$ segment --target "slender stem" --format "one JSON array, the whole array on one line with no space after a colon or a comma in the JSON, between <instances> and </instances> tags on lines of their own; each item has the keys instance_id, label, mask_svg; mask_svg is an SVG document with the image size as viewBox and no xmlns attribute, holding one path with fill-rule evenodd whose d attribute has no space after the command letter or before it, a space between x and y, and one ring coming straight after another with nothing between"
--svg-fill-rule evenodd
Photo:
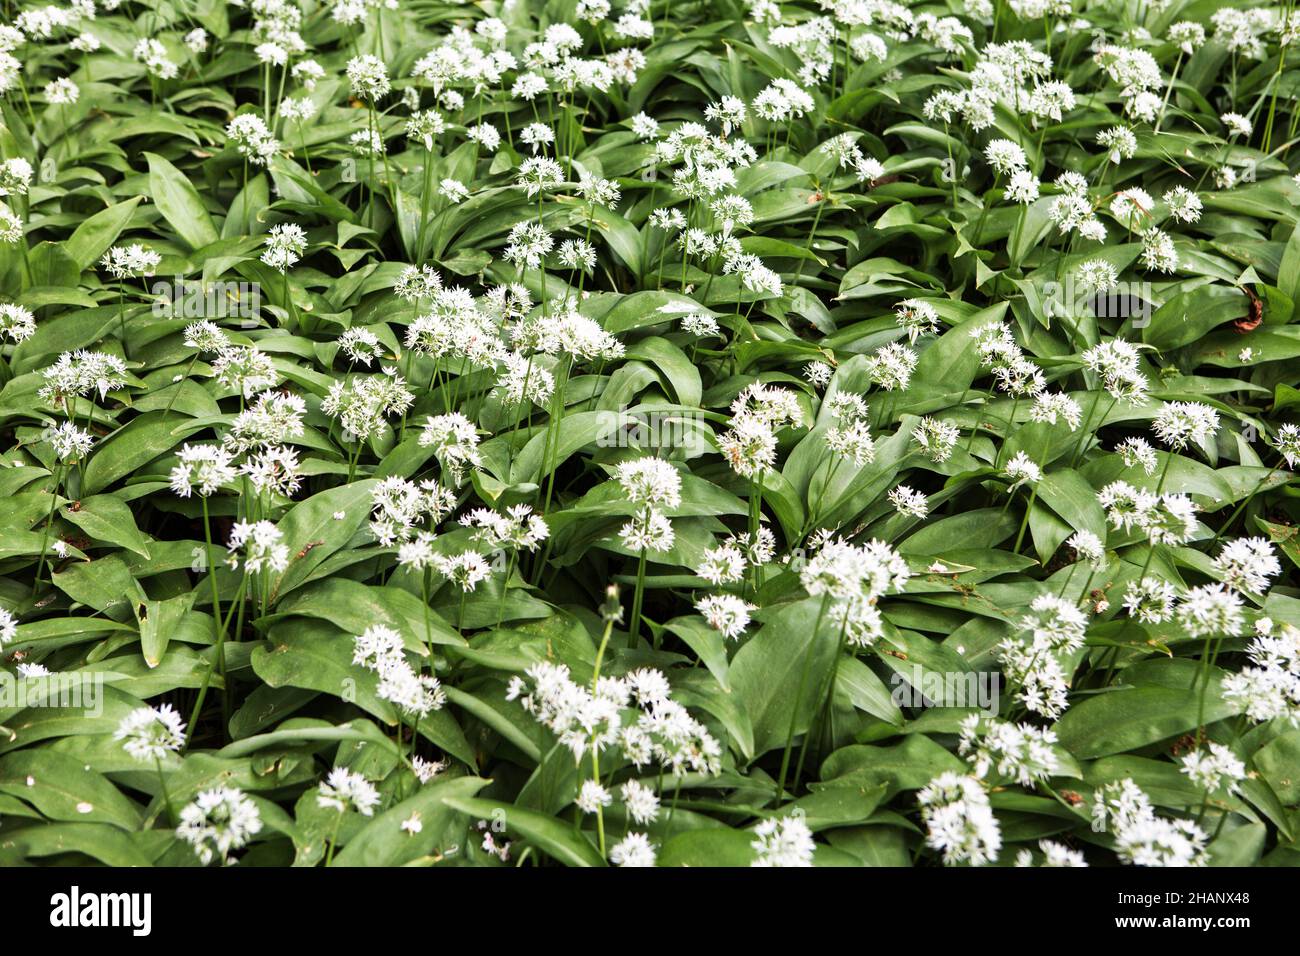
<instances>
[{"instance_id":1,"label":"slender stem","mask_svg":"<svg viewBox=\"0 0 1300 956\"><path fill-rule=\"evenodd\" d=\"M643 546L639 554L637 575L629 631L629 649L635 649L639 635L646 569L647 555L646 550Z\"/></svg>"},{"instance_id":2,"label":"slender stem","mask_svg":"<svg viewBox=\"0 0 1300 956\"><path fill-rule=\"evenodd\" d=\"M1232 525L1236 519L1249 505L1253 499L1271 478L1278 469L1275 465L1257 484L1250 493L1234 510L1216 533L1213 544L1217 544L1221 537Z\"/></svg>"},{"instance_id":3,"label":"slender stem","mask_svg":"<svg viewBox=\"0 0 1300 956\"><path fill-rule=\"evenodd\" d=\"M518 553L516 550L512 550L509 557L507 569L502 584L502 588L498 611L498 620L496 625L499 629L503 623L505 607L510 581L513 575Z\"/></svg>"},{"instance_id":4,"label":"slender stem","mask_svg":"<svg viewBox=\"0 0 1300 956\"><path fill-rule=\"evenodd\" d=\"M828 198L819 191L813 195L817 198L817 208L805 246L805 250L808 255L813 255L813 242ZM795 275L790 284L792 286L797 285L802 275L805 257L801 257L798 261Z\"/></svg>"},{"instance_id":5,"label":"slender stem","mask_svg":"<svg viewBox=\"0 0 1300 956\"><path fill-rule=\"evenodd\" d=\"M805 657L793 709L791 715L777 784L773 799L778 802L785 791L785 784L789 767L793 740L799 712L802 705L805 687L816 642L823 620L828 609L831 597L828 592L823 598Z\"/></svg>"},{"instance_id":6,"label":"slender stem","mask_svg":"<svg viewBox=\"0 0 1300 956\"><path fill-rule=\"evenodd\" d=\"M821 738L825 731L825 727L828 717L833 718L833 701L839 665L846 644L848 615L846 607L839 635L834 662L829 672L824 691L819 696L823 699L816 722L805 735L800 750L792 783L793 789L797 791L809 745L814 738Z\"/></svg>"},{"instance_id":7,"label":"slender stem","mask_svg":"<svg viewBox=\"0 0 1300 956\"><path fill-rule=\"evenodd\" d=\"M1058 594L1058 598L1063 598L1073 580L1075 572L1077 569L1079 562L1076 560L1070 567L1069 573Z\"/></svg>"},{"instance_id":8,"label":"slender stem","mask_svg":"<svg viewBox=\"0 0 1300 956\"><path fill-rule=\"evenodd\" d=\"M558 454L560 425L564 415L564 399L563 395L573 363L572 357L568 357L563 365L561 374L556 378L544 447L543 460L547 481L543 510L543 514L549 513L555 481L555 471L557 466L553 459Z\"/></svg>"},{"instance_id":9,"label":"slender stem","mask_svg":"<svg viewBox=\"0 0 1300 956\"><path fill-rule=\"evenodd\" d=\"M423 615L426 633L426 642L432 654L433 643L432 638L432 628L430 612L430 591L432 567L425 567L423 571L421 588Z\"/></svg>"},{"instance_id":10,"label":"slender stem","mask_svg":"<svg viewBox=\"0 0 1300 956\"><path fill-rule=\"evenodd\" d=\"M193 739L196 723L199 718L213 674L220 668L224 681L225 677L224 666L224 640L230 621L229 615L220 625L217 636L216 654L218 661L209 666L206 671L188 723L190 735L186 742L186 748ZM242 576L240 586L235 599L239 608L242 609L248 578L247 574ZM229 614L235 614L235 607L233 603ZM219 609L216 613L219 619L220 615Z\"/></svg>"},{"instance_id":11,"label":"slender stem","mask_svg":"<svg viewBox=\"0 0 1300 956\"><path fill-rule=\"evenodd\" d=\"M1015 423L1021 398L1018 394L1013 402L1011 411L1006 421L1006 428L1003 437L1003 444L999 449L995 457L994 468L1000 468L1003 454L1006 448L1007 441L1010 437L1015 427Z\"/></svg>"},{"instance_id":12,"label":"slender stem","mask_svg":"<svg viewBox=\"0 0 1300 956\"><path fill-rule=\"evenodd\" d=\"M986 196L971 244L978 249L984 224L991 204ZM992 188L989 192L996 192L1000 185L1001 173L996 172Z\"/></svg>"},{"instance_id":13,"label":"slender stem","mask_svg":"<svg viewBox=\"0 0 1300 956\"><path fill-rule=\"evenodd\" d=\"M45 560L50 532L59 496L58 491L63 469L61 461L56 467L54 477L54 484L49 512L43 530L41 552L37 566L33 589L33 596L38 591Z\"/></svg>"},{"instance_id":14,"label":"slender stem","mask_svg":"<svg viewBox=\"0 0 1300 956\"><path fill-rule=\"evenodd\" d=\"M1183 51L1180 49L1176 59L1175 65L1171 73L1171 77L1164 96L1153 132L1158 135L1165 116L1166 109L1173 88L1176 81L1183 56Z\"/></svg>"},{"instance_id":15,"label":"slender stem","mask_svg":"<svg viewBox=\"0 0 1300 956\"><path fill-rule=\"evenodd\" d=\"M326 868L332 865L338 834L343 816L343 811L339 811L334 824L329 842L325 864Z\"/></svg>"},{"instance_id":16,"label":"slender stem","mask_svg":"<svg viewBox=\"0 0 1300 956\"><path fill-rule=\"evenodd\" d=\"M606 622L602 637L595 660L592 679L592 694L596 692L602 664L603 660L612 632L614 620L611 616Z\"/></svg>"},{"instance_id":17,"label":"slender stem","mask_svg":"<svg viewBox=\"0 0 1300 956\"><path fill-rule=\"evenodd\" d=\"M1071 470L1075 467L1087 441L1089 429L1100 398L1100 392L1093 392L1088 413L1080 430L1080 438L1070 462Z\"/></svg>"},{"instance_id":18,"label":"slender stem","mask_svg":"<svg viewBox=\"0 0 1300 956\"><path fill-rule=\"evenodd\" d=\"M177 817L169 794L164 775L160 758L155 756L154 761L159 781L161 792L169 819L174 826L177 822Z\"/></svg>"},{"instance_id":19,"label":"slender stem","mask_svg":"<svg viewBox=\"0 0 1300 956\"><path fill-rule=\"evenodd\" d=\"M205 538L205 556L212 595L212 611L214 634L214 642L219 648L221 645L221 626L220 599L216 571L216 564L214 560L209 511L207 496L201 496Z\"/></svg>"},{"instance_id":20,"label":"slender stem","mask_svg":"<svg viewBox=\"0 0 1300 956\"><path fill-rule=\"evenodd\" d=\"M180 382L176 383L176 390L169 402L164 412L163 420L166 419L182 389L185 382L189 377L200 354L196 351L195 355L192 357Z\"/></svg>"},{"instance_id":21,"label":"slender stem","mask_svg":"<svg viewBox=\"0 0 1300 956\"><path fill-rule=\"evenodd\" d=\"M1020 550L1031 513L1035 502L1037 488L1034 484L1031 488L1029 499L1020 526L1013 551L1018 554Z\"/></svg>"},{"instance_id":22,"label":"slender stem","mask_svg":"<svg viewBox=\"0 0 1300 956\"><path fill-rule=\"evenodd\" d=\"M596 819L599 851L603 857L606 852L606 840L603 816L603 808L597 803L595 815ZM592 779L598 786L600 785L599 752L595 746L591 747Z\"/></svg>"},{"instance_id":23,"label":"slender stem","mask_svg":"<svg viewBox=\"0 0 1300 956\"><path fill-rule=\"evenodd\" d=\"M429 206L432 190L432 170L433 162L431 149L426 149L424 174L423 191L421 197L421 212L420 227L417 234L415 257L416 261L422 265L425 261L424 249L425 245L425 236L429 212Z\"/></svg>"}]
</instances>

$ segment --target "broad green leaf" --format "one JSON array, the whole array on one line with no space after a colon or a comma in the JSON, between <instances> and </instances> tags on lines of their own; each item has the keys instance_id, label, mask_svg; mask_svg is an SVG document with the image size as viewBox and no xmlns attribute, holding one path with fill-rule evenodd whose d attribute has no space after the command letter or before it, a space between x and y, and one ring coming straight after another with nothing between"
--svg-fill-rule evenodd
<instances>
[{"instance_id":1,"label":"broad green leaf","mask_svg":"<svg viewBox=\"0 0 1300 956\"><path fill-rule=\"evenodd\" d=\"M586 836L560 821L533 811L500 802L466 797L444 796L442 801L454 810L482 820L502 819L507 831L518 834L558 861L570 866L597 867L606 865L596 848Z\"/></svg>"},{"instance_id":2,"label":"broad green leaf","mask_svg":"<svg viewBox=\"0 0 1300 956\"><path fill-rule=\"evenodd\" d=\"M194 250L217 242L220 237L194 185L166 159L156 154L145 153L149 168L149 186L151 195L163 216L181 238Z\"/></svg>"},{"instance_id":3,"label":"broad green leaf","mask_svg":"<svg viewBox=\"0 0 1300 956\"><path fill-rule=\"evenodd\" d=\"M95 495L71 504L60 513L64 518L79 527L94 539L119 545L147 559L150 555L147 539L137 528L134 516L129 507L113 495Z\"/></svg>"},{"instance_id":4,"label":"broad green leaf","mask_svg":"<svg viewBox=\"0 0 1300 956\"><path fill-rule=\"evenodd\" d=\"M447 798L471 798L489 782L472 776L437 780L423 787L415 794L378 815L347 842L333 862L338 866L401 866L424 861L436 863L446 859L454 860L457 850L461 852L466 835L463 825L452 830L458 814ZM403 824L413 820L419 822L419 830L413 833L403 828Z\"/></svg>"},{"instance_id":5,"label":"broad green leaf","mask_svg":"<svg viewBox=\"0 0 1300 956\"><path fill-rule=\"evenodd\" d=\"M130 221L141 198L137 196L105 208L80 224L66 242L65 249L73 261L83 270L94 264L114 243Z\"/></svg>"},{"instance_id":6,"label":"broad green leaf","mask_svg":"<svg viewBox=\"0 0 1300 956\"><path fill-rule=\"evenodd\" d=\"M753 728L755 753L760 755L805 732L824 701L839 631L830 617L820 614L823 602L819 599L805 599L775 612L733 658L729 672L733 692L748 715Z\"/></svg>"},{"instance_id":7,"label":"broad green leaf","mask_svg":"<svg viewBox=\"0 0 1300 956\"><path fill-rule=\"evenodd\" d=\"M46 748L41 750L26 750L8 754L0 759L0 792L20 797L34 806L47 818L63 822L107 823L130 832L140 827L141 815L138 807L128 799L105 777L86 768L74 755L57 753Z\"/></svg>"},{"instance_id":8,"label":"broad green leaf","mask_svg":"<svg viewBox=\"0 0 1300 956\"><path fill-rule=\"evenodd\" d=\"M168 643L179 627L183 618L189 613L197 594L193 592L161 601L140 601L133 604L141 636L141 649L146 663L152 668L158 667L166 651Z\"/></svg>"},{"instance_id":9,"label":"broad green leaf","mask_svg":"<svg viewBox=\"0 0 1300 956\"><path fill-rule=\"evenodd\" d=\"M147 412L135 418L95 447L85 468L84 491L93 494L103 491L119 480L173 448L176 443L202 426L188 424L182 417L164 412Z\"/></svg>"},{"instance_id":10,"label":"broad green leaf","mask_svg":"<svg viewBox=\"0 0 1300 956\"><path fill-rule=\"evenodd\" d=\"M1132 750L1194 730L1202 713L1202 684L1193 689L1193 678L1201 672L1197 661L1175 659L1135 665L1123 674L1132 685L1116 689L1076 702L1054 726L1061 743L1079 759L1088 759ZM1239 705L1225 700L1221 692L1225 672L1216 667L1209 672L1208 685L1204 690L1203 718L1206 725L1239 713Z\"/></svg>"}]
</instances>

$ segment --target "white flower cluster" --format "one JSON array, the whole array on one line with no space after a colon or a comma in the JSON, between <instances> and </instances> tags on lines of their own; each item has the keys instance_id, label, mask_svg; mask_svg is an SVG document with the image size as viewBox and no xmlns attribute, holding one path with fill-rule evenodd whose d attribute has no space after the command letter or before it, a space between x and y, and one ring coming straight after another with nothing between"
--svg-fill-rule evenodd
<instances>
[{"instance_id":1,"label":"white flower cluster","mask_svg":"<svg viewBox=\"0 0 1300 956\"><path fill-rule=\"evenodd\" d=\"M228 564L233 570L239 566L238 554L242 549L244 569L248 573L259 573L265 571L283 572L289 565L289 548L283 541L283 533L270 521L262 520L254 522L239 521L233 524L228 542Z\"/></svg>"},{"instance_id":2,"label":"white flower cluster","mask_svg":"<svg viewBox=\"0 0 1300 956\"><path fill-rule=\"evenodd\" d=\"M318 787L317 804L321 807L343 813L351 810L365 816L372 816L380 801L380 795L373 785L361 774L344 767L334 767Z\"/></svg>"},{"instance_id":3,"label":"white flower cluster","mask_svg":"<svg viewBox=\"0 0 1300 956\"><path fill-rule=\"evenodd\" d=\"M879 598L890 592L901 592L912 575L906 561L886 543L874 539L860 546L832 537L827 539L800 571L800 581L809 595L824 598L828 619L844 630L845 640L854 647L870 647L884 634L884 622L877 605Z\"/></svg>"},{"instance_id":4,"label":"white flower cluster","mask_svg":"<svg viewBox=\"0 0 1300 956\"><path fill-rule=\"evenodd\" d=\"M812 867L815 845L811 831L802 816L768 817L754 827L751 845L756 855L750 867Z\"/></svg>"},{"instance_id":5,"label":"white flower cluster","mask_svg":"<svg viewBox=\"0 0 1300 956\"><path fill-rule=\"evenodd\" d=\"M972 714L962 720L958 752L967 759L977 777L984 779L993 771L1002 777L1014 780L1023 786L1029 787L1056 774L1061 766L1054 745L1058 742L1055 732L1025 723L1017 723Z\"/></svg>"},{"instance_id":6,"label":"white flower cluster","mask_svg":"<svg viewBox=\"0 0 1300 956\"><path fill-rule=\"evenodd\" d=\"M1210 741L1206 749L1194 751L1181 757L1181 771L1195 784L1210 794L1222 792L1230 794L1236 792L1247 775L1244 763L1227 747Z\"/></svg>"},{"instance_id":7,"label":"white flower cluster","mask_svg":"<svg viewBox=\"0 0 1300 956\"><path fill-rule=\"evenodd\" d=\"M1253 721L1260 722L1281 718L1294 727L1300 727L1300 630L1284 624L1276 635L1271 621L1264 619L1256 624L1257 635L1247 646L1246 651L1252 665L1228 675L1223 679L1223 699L1241 709Z\"/></svg>"},{"instance_id":8,"label":"white flower cluster","mask_svg":"<svg viewBox=\"0 0 1300 956\"><path fill-rule=\"evenodd\" d=\"M1097 499L1113 528L1127 532L1135 528L1145 533L1152 544L1182 545L1197 534L1196 504L1187 495L1176 493L1157 494L1122 481L1110 482L1097 493Z\"/></svg>"},{"instance_id":9,"label":"white flower cluster","mask_svg":"<svg viewBox=\"0 0 1300 956\"><path fill-rule=\"evenodd\" d=\"M176 831L178 837L189 844L202 864L206 865L218 858L225 866L233 862L232 852L245 846L263 827L260 812L252 800L236 788L218 787L200 792L180 813L180 823Z\"/></svg>"},{"instance_id":10,"label":"white flower cluster","mask_svg":"<svg viewBox=\"0 0 1300 956\"><path fill-rule=\"evenodd\" d=\"M470 511L459 518L461 525L475 529L472 538L491 551L535 551L549 535L549 529L544 518L534 513L531 506L522 504L510 505L504 513L481 508Z\"/></svg>"},{"instance_id":11,"label":"white flower cluster","mask_svg":"<svg viewBox=\"0 0 1300 956\"><path fill-rule=\"evenodd\" d=\"M372 625L354 639L354 651L352 663L375 672L379 679L375 696L392 704L405 715L417 720L443 707L446 700L446 694L436 676L417 673L406 659L403 641L400 633L384 625Z\"/></svg>"},{"instance_id":12,"label":"white flower cluster","mask_svg":"<svg viewBox=\"0 0 1300 956\"><path fill-rule=\"evenodd\" d=\"M1162 867L1197 867L1206 865L1206 834L1192 821L1182 819L1172 820L1157 816L1149 798L1131 779L1127 778L1107 784L1094 793L1092 812L1095 830L1113 832L1116 851L1123 862L1139 866Z\"/></svg>"},{"instance_id":13,"label":"white flower cluster","mask_svg":"<svg viewBox=\"0 0 1300 956\"><path fill-rule=\"evenodd\" d=\"M677 508L681 502L681 476L669 462L653 457L644 457L620 463L614 472L626 499L636 508L635 516L621 528L619 535L622 545L631 551L666 552L674 546L675 534L665 511Z\"/></svg>"},{"instance_id":14,"label":"white flower cluster","mask_svg":"<svg viewBox=\"0 0 1300 956\"><path fill-rule=\"evenodd\" d=\"M170 704L164 703L157 707L143 707L134 709L123 718L114 734L114 739L123 741L123 749L135 760L143 762L159 761L183 748L185 740L185 725L177 711Z\"/></svg>"},{"instance_id":15,"label":"white flower cluster","mask_svg":"<svg viewBox=\"0 0 1300 956\"><path fill-rule=\"evenodd\" d=\"M68 398L76 396L86 397L98 392L100 400L105 399L109 391L122 388L126 383L127 369L122 359L108 353L78 350L70 352L62 352L55 363L45 368L42 373L45 383L38 393L39 398L48 405L63 404Z\"/></svg>"},{"instance_id":16,"label":"white flower cluster","mask_svg":"<svg viewBox=\"0 0 1300 956\"><path fill-rule=\"evenodd\" d=\"M1030 604L1030 611L1020 619L1020 635L1028 635L1027 641L1021 636L1007 638L997 646L998 658L1007 681L1015 688L1015 699L1030 711L1054 720L1066 711L1069 678L1064 661L1083 644L1088 621L1076 605L1051 594L1041 594Z\"/></svg>"},{"instance_id":17,"label":"white flower cluster","mask_svg":"<svg viewBox=\"0 0 1300 956\"><path fill-rule=\"evenodd\" d=\"M456 500L454 493L432 480L416 482L396 476L389 476L379 480L371 490L372 512L370 530L382 546L391 547L395 544L403 544L425 532L418 526L427 519L431 531L455 508Z\"/></svg>"},{"instance_id":18,"label":"white flower cluster","mask_svg":"<svg viewBox=\"0 0 1300 956\"><path fill-rule=\"evenodd\" d=\"M459 487L464 481L467 471L482 465L479 449L479 440L476 426L460 413L450 413L445 415L427 417L418 440L421 447L432 447L445 476L453 487Z\"/></svg>"},{"instance_id":19,"label":"white flower cluster","mask_svg":"<svg viewBox=\"0 0 1300 956\"><path fill-rule=\"evenodd\" d=\"M851 461L858 467L874 462L876 452L874 440L869 431L869 409L864 399L856 393L836 391L825 399L824 405L833 422L825 432L826 447L835 455Z\"/></svg>"},{"instance_id":20,"label":"white flower cluster","mask_svg":"<svg viewBox=\"0 0 1300 956\"><path fill-rule=\"evenodd\" d=\"M1083 854L1054 841L1044 839L1039 841L1038 846L1043 856L1041 863L1035 864L1033 852L1027 848L1018 851L1015 861L1016 867L1030 867L1037 866L1047 868L1080 868L1088 866Z\"/></svg>"},{"instance_id":21,"label":"white flower cluster","mask_svg":"<svg viewBox=\"0 0 1300 956\"><path fill-rule=\"evenodd\" d=\"M773 466L776 457L777 433L783 426L801 424L803 416L795 394L787 390L755 382L745 388L733 402L729 429L718 440L719 448L734 470L743 477L753 478Z\"/></svg>"},{"instance_id":22,"label":"white flower cluster","mask_svg":"<svg viewBox=\"0 0 1300 956\"><path fill-rule=\"evenodd\" d=\"M15 343L20 343L31 337L36 331L35 319L32 313L24 307L13 303L1 303L0 308L0 338L6 338Z\"/></svg>"},{"instance_id":23,"label":"white flower cluster","mask_svg":"<svg viewBox=\"0 0 1300 956\"><path fill-rule=\"evenodd\" d=\"M228 125L225 132L230 144L254 166L268 166L272 157L280 150L280 144L262 119L254 113L248 112L237 115Z\"/></svg>"},{"instance_id":24,"label":"white flower cluster","mask_svg":"<svg viewBox=\"0 0 1300 956\"><path fill-rule=\"evenodd\" d=\"M376 434L383 434L389 428L386 418L404 414L415 402L415 395L406 388L405 379L393 367L384 367L381 374L355 376L345 381L337 380L332 383L326 397L321 403L321 409L325 414L338 419L343 429L357 441L364 441Z\"/></svg>"},{"instance_id":25,"label":"white flower cluster","mask_svg":"<svg viewBox=\"0 0 1300 956\"><path fill-rule=\"evenodd\" d=\"M996 861L1002 845L1001 829L990 805L984 785L975 777L946 772L934 779L916 795L922 818L927 827L926 844L942 854L943 862L948 865L965 864L980 866Z\"/></svg>"},{"instance_id":26,"label":"white flower cluster","mask_svg":"<svg viewBox=\"0 0 1300 956\"><path fill-rule=\"evenodd\" d=\"M681 705L671 699L668 681L661 671L648 668L631 671L622 678L600 677L593 691L572 681L567 666L543 661L528 667L524 677L511 677L506 699L515 700L580 760L587 753L597 754L615 747L638 768L654 762L677 777L688 772L715 774L721 769L721 748L714 736Z\"/></svg>"}]
</instances>

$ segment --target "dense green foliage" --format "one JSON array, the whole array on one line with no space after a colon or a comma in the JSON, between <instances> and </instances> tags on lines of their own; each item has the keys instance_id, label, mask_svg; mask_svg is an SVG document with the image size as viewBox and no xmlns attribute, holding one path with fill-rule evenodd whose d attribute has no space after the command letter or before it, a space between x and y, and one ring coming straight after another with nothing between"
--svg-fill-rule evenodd
<instances>
[{"instance_id":1,"label":"dense green foliage","mask_svg":"<svg viewBox=\"0 0 1300 956\"><path fill-rule=\"evenodd\" d=\"M785 3L393 0L145 0L53 7L7 3L0 38L0 345L0 864L594 865L1289 864L1300 858L1300 600L1293 465L1300 455L1300 164L1292 8L1108 0Z\"/></svg>"}]
</instances>

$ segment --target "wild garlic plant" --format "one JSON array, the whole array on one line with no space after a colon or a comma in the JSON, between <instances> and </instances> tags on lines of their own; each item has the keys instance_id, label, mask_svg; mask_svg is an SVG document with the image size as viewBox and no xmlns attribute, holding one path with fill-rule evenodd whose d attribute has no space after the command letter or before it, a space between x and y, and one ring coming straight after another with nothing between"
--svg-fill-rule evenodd
<instances>
[{"instance_id":1,"label":"wild garlic plant","mask_svg":"<svg viewBox=\"0 0 1300 956\"><path fill-rule=\"evenodd\" d=\"M111 722L4 716L5 762L26 766L4 818L0 862L28 863L55 840L64 862L669 866L1287 864L1300 718L1296 358L1300 201L1295 7L964 0L942 7L877 0L698 2L583 0L567 4L256 0L185 10L150 0L17 0L0 22L0 676L54 692L111 681ZM52 811L80 788L99 795L65 819Z\"/></svg>"}]
</instances>

